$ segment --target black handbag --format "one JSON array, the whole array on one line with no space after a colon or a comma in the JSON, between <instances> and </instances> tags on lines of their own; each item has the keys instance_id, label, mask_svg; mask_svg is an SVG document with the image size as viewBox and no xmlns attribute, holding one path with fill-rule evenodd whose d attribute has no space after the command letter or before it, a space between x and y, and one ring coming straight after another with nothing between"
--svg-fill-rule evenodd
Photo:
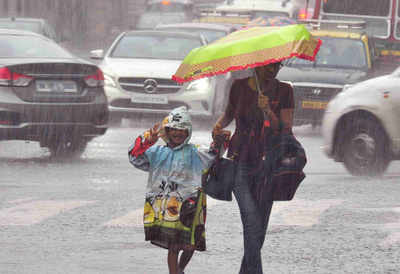
<instances>
[{"instance_id":1,"label":"black handbag","mask_svg":"<svg viewBox=\"0 0 400 274\"><path fill-rule=\"evenodd\" d=\"M305 179L305 175L303 171L307 161L305 150L295 137L291 135L280 134L274 138L271 150L266 153L271 158L265 161L265 168L268 175L266 178L266 190L270 195L270 199L274 201L288 201L292 200L301 182Z\"/></svg>"},{"instance_id":2,"label":"black handbag","mask_svg":"<svg viewBox=\"0 0 400 274\"><path fill-rule=\"evenodd\" d=\"M305 150L293 135L280 134L270 138L265 160L262 161L262 165L263 179L256 184L252 191L255 198L258 204L261 208L265 208L266 204L272 201L289 201L293 199L296 192L301 183L305 179L305 175L303 169L307 161Z\"/></svg>"},{"instance_id":3,"label":"black handbag","mask_svg":"<svg viewBox=\"0 0 400 274\"><path fill-rule=\"evenodd\" d=\"M202 180L203 188L204 192L209 196L215 199L225 201L232 201L232 192L235 176L235 171L236 167L234 161L226 158L218 158L215 162L204 175Z\"/></svg>"}]
</instances>

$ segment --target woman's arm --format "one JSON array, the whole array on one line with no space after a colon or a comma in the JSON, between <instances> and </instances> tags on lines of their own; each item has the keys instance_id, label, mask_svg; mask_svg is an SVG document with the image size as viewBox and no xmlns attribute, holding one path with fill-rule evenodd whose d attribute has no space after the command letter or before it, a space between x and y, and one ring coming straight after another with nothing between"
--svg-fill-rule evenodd
<instances>
[{"instance_id":1,"label":"woman's arm","mask_svg":"<svg viewBox=\"0 0 400 274\"><path fill-rule=\"evenodd\" d=\"M232 121L234 117L228 113L225 112L219 117L214 127L214 129L217 125L220 129L222 129L228 126Z\"/></svg>"},{"instance_id":2,"label":"woman's arm","mask_svg":"<svg viewBox=\"0 0 400 274\"><path fill-rule=\"evenodd\" d=\"M280 112L280 118L283 124L282 133L285 133L292 134L293 121L294 117L294 109L295 105L294 100L294 92L292 86L287 84L286 86L286 90L285 95L283 99L283 103Z\"/></svg>"},{"instance_id":3,"label":"woman's arm","mask_svg":"<svg viewBox=\"0 0 400 274\"><path fill-rule=\"evenodd\" d=\"M293 121L293 114L294 110L292 109L281 109L280 114L281 120L283 124L282 133L286 133L290 134L292 133Z\"/></svg>"}]
</instances>

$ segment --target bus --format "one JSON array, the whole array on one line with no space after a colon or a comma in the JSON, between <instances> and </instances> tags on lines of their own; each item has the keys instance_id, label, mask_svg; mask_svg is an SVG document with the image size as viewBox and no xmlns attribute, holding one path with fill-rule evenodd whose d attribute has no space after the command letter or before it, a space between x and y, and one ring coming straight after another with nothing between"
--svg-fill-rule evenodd
<instances>
[{"instance_id":1,"label":"bus","mask_svg":"<svg viewBox=\"0 0 400 274\"><path fill-rule=\"evenodd\" d=\"M308 10L313 12L312 19L335 20L340 20L353 21L362 20L366 22L365 27L365 32L371 37L375 37L375 43L379 56L377 60L377 65L382 74L389 73L393 71L400 63L400 0L312 0L313 4L308 0Z\"/></svg>"}]
</instances>

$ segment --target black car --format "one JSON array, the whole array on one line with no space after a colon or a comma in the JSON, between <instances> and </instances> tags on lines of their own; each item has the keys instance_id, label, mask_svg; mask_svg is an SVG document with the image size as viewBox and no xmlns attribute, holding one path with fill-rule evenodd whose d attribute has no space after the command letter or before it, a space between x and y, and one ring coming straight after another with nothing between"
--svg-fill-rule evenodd
<instances>
[{"instance_id":1,"label":"black car","mask_svg":"<svg viewBox=\"0 0 400 274\"><path fill-rule=\"evenodd\" d=\"M84 150L87 143L93 138L103 134L107 131L108 113L107 101L104 90L104 77L102 71L95 65L74 56L52 40L38 34L29 31L0 29L0 140L21 140L38 141L42 147L48 147L53 155L80 155Z\"/></svg>"}]
</instances>

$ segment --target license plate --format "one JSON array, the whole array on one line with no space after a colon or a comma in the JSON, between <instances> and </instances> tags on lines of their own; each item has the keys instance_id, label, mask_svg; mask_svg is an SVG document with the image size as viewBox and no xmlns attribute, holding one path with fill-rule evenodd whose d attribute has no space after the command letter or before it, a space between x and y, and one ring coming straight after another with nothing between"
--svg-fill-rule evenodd
<instances>
[{"instance_id":1,"label":"license plate","mask_svg":"<svg viewBox=\"0 0 400 274\"><path fill-rule=\"evenodd\" d=\"M328 102L312 101L302 101L302 108L305 109L326 109Z\"/></svg>"},{"instance_id":2,"label":"license plate","mask_svg":"<svg viewBox=\"0 0 400 274\"><path fill-rule=\"evenodd\" d=\"M59 93L77 93L78 90L77 85L75 81L65 80L61 81L45 80L37 80L36 83L36 88L38 92L49 92L54 93L52 92Z\"/></svg>"},{"instance_id":3,"label":"license plate","mask_svg":"<svg viewBox=\"0 0 400 274\"><path fill-rule=\"evenodd\" d=\"M168 100L167 97L163 96L155 95L137 95L132 97L131 98L131 102L134 103L142 103L159 104L168 104Z\"/></svg>"}]
</instances>

